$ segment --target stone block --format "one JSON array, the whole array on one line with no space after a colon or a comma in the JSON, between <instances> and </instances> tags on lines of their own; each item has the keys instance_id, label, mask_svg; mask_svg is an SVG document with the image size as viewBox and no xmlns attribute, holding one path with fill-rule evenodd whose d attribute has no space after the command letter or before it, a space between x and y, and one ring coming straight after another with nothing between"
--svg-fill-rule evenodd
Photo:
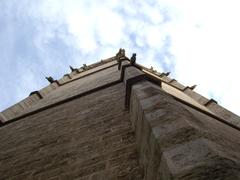
<instances>
[{"instance_id":1,"label":"stone block","mask_svg":"<svg viewBox=\"0 0 240 180\"><path fill-rule=\"evenodd\" d=\"M0 124L6 122L7 120L5 116L0 112Z\"/></svg>"},{"instance_id":2,"label":"stone block","mask_svg":"<svg viewBox=\"0 0 240 180\"><path fill-rule=\"evenodd\" d=\"M159 87L155 85L154 85L148 81L142 81L138 83L133 85L132 88L132 93L135 93L136 95L138 100L139 100L149 97L153 96L158 94L160 90L160 87Z\"/></svg>"},{"instance_id":3,"label":"stone block","mask_svg":"<svg viewBox=\"0 0 240 180\"><path fill-rule=\"evenodd\" d=\"M58 85L55 81L54 83L52 83L47 86L39 91L40 94L44 97L48 96L47 95L58 87Z\"/></svg>"},{"instance_id":4,"label":"stone block","mask_svg":"<svg viewBox=\"0 0 240 180\"><path fill-rule=\"evenodd\" d=\"M136 77L136 76L144 74L143 72L136 68L132 66L125 68L124 77L124 82L126 85L126 81L131 78Z\"/></svg>"},{"instance_id":5,"label":"stone block","mask_svg":"<svg viewBox=\"0 0 240 180\"><path fill-rule=\"evenodd\" d=\"M35 101L35 98L31 98L31 96L30 96L26 98L21 101L20 102L21 106L22 104L23 109L29 108L31 105L35 104L34 99Z\"/></svg>"},{"instance_id":6,"label":"stone block","mask_svg":"<svg viewBox=\"0 0 240 180\"><path fill-rule=\"evenodd\" d=\"M206 98L197 93L189 88L185 88L184 93L188 95L202 105L205 105L209 100Z\"/></svg>"},{"instance_id":7,"label":"stone block","mask_svg":"<svg viewBox=\"0 0 240 180\"><path fill-rule=\"evenodd\" d=\"M182 144L175 148L170 149L163 152L163 156L166 161L166 163L173 179L187 180L194 179L232 179L232 180L240 178L240 172L232 167L236 166L234 161L225 158L220 156L212 148L211 142L203 138L199 138Z\"/></svg>"},{"instance_id":8,"label":"stone block","mask_svg":"<svg viewBox=\"0 0 240 180\"><path fill-rule=\"evenodd\" d=\"M43 97L39 97L39 95L36 94L32 94L29 97L32 100L32 102L34 102L35 103L38 102L39 100L42 99ZM41 96L41 95L40 95Z\"/></svg>"}]
</instances>

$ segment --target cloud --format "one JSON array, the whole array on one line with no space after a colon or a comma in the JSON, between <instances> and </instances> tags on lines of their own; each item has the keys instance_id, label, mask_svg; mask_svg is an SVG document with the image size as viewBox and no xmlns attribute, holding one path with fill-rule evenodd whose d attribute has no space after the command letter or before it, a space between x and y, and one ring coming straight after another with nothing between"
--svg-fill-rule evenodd
<instances>
[{"instance_id":1,"label":"cloud","mask_svg":"<svg viewBox=\"0 0 240 180\"><path fill-rule=\"evenodd\" d=\"M26 96L31 91L44 87L47 83L43 77L51 75L56 78L60 78L64 74L69 72L68 65L80 66L84 63L92 63L98 60L112 56L122 46L130 57L133 52L137 53L137 61L148 67L152 66L159 71L171 71L173 77L186 85L199 84L197 91L209 98L213 97L226 107L239 114L239 96L237 92L238 87L237 82L239 76L237 62L239 58L238 47L240 41L238 17L238 0L209 1L203 0L184 0L180 1L172 0L130 1L124 0L120 1L114 0L93 1L81 0L46 0L38 1L22 0L20 4L17 0L0 1L0 47L3 51L0 55L0 77L7 77L8 82L0 78L0 87L4 93L1 97L0 109L3 109ZM20 86L16 89L16 83ZM12 92L9 96L7 92Z\"/></svg>"},{"instance_id":2,"label":"cloud","mask_svg":"<svg viewBox=\"0 0 240 180\"><path fill-rule=\"evenodd\" d=\"M175 69L174 74L179 81L188 84L199 84L197 91L206 96L214 98L221 104L227 108L239 114L239 95L237 92L239 88L237 81L239 76L238 65L238 60L240 57L237 47L239 47L240 37L239 33L240 24L237 20L240 14L237 9L238 1L213 1L209 2L203 1L184 1L180 4L174 2L174 8L178 9L176 16L170 23L170 27L168 31L171 38L172 43L169 51L174 55L175 61Z\"/></svg>"}]
</instances>

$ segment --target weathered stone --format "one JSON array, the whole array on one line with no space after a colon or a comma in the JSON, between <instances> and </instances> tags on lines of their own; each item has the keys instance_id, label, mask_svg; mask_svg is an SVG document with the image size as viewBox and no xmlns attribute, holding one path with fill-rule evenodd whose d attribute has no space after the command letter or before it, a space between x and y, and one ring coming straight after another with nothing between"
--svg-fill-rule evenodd
<instances>
[{"instance_id":1,"label":"weathered stone","mask_svg":"<svg viewBox=\"0 0 240 180\"><path fill-rule=\"evenodd\" d=\"M190 180L220 179L233 180L240 179L240 133L238 129L219 120L209 112L213 111L218 115L222 114L225 118L230 117L229 123L238 124L237 119L219 106L212 102L205 104L206 99L192 91L188 94L189 88L186 88L175 80L167 77L166 74L159 74L159 78L164 81L160 86L149 81L143 73L149 70L135 63L130 64L127 57L117 54L118 56L78 69L79 73L73 72L39 91L43 98L37 98L32 95L28 98L4 111L0 116L1 125L0 130L0 179L41 179L60 180L67 179L90 180ZM156 73L153 67L150 73L152 78L157 78ZM126 84L130 79L135 81L126 90ZM6 122L9 118L13 118L19 115L23 115L13 121ZM125 96L129 106L124 106ZM120 76L124 66L125 68L124 74Z\"/></svg>"},{"instance_id":2,"label":"weathered stone","mask_svg":"<svg viewBox=\"0 0 240 180\"><path fill-rule=\"evenodd\" d=\"M94 178L93 174L100 179L105 177L105 173L99 172L110 172L114 170L115 175L112 179L140 179L142 173L138 165L135 142L135 136L132 130L129 118L129 114L124 111L123 103L124 99L124 93L123 85L119 84L110 88L53 108L26 118L9 125L1 128L0 133L1 140L0 151L1 154L0 159L1 164L4 164L0 171L1 177L5 179L16 176L25 172L31 172L23 175L24 179L31 178L47 179L54 178L66 179L81 178L88 176ZM111 96L110 100L105 98ZM117 106L116 102L120 103Z\"/></svg>"},{"instance_id":3,"label":"weathered stone","mask_svg":"<svg viewBox=\"0 0 240 180\"><path fill-rule=\"evenodd\" d=\"M145 179L203 179L208 177L210 179L218 179L222 177L225 179L238 179L240 175L239 170L239 160L235 161L229 154L223 151L223 147L221 146L216 138L212 138L212 124L207 123L204 125L200 120L207 120L206 114L199 116L193 111L178 102L154 85L152 86L148 83L143 82L133 86L131 109L131 118L135 125L138 151L139 153L140 163L144 168ZM231 144L229 140L226 142L232 147L228 147L236 150L234 156L240 158L240 153L236 154L239 144ZM218 122L219 127L219 131L232 128ZM208 133L204 134L202 130L202 125ZM240 136L239 131L237 136Z\"/></svg>"}]
</instances>

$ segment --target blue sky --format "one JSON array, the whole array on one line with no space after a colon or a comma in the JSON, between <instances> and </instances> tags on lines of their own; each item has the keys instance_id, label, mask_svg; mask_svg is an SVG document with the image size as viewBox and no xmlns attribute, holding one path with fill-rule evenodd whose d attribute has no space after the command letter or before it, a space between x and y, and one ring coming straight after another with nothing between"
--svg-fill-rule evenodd
<instances>
[{"instance_id":1,"label":"blue sky","mask_svg":"<svg viewBox=\"0 0 240 180\"><path fill-rule=\"evenodd\" d=\"M238 78L240 73L238 64L240 57L239 49L240 45L240 10L240 3L236 0L150 0L146 1L128 0L90 0L43 0L39 1L27 0L0 0L0 89L0 110L7 108L29 95L30 92L40 89L48 84L44 76L52 76L57 79L70 72L69 65L80 67L84 63L89 64L114 55L120 47L125 48L129 57L133 52L137 52L137 61L148 67L152 66L159 71L171 71L171 77L186 85L198 84L196 91L209 98L213 98L233 112L240 114L240 98Z\"/></svg>"}]
</instances>

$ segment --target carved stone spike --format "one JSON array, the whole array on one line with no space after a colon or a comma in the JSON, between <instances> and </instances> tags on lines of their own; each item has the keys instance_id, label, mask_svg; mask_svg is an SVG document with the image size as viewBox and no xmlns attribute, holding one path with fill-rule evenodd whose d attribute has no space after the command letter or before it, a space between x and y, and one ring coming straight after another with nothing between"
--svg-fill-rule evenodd
<instances>
[{"instance_id":1,"label":"carved stone spike","mask_svg":"<svg viewBox=\"0 0 240 180\"><path fill-rule=\"evenodd\" d=\"M82 64L84 65L81 67L83 70L87 70L87 68L88 68L86 64Z\"/></svg>"},{"instance_id":2,"label":"carved stone spike","mask_svg":"<svg viewBox=\"0 0 240 180\"><path fill-rule=\"evenodd\" d=\"M166 75L164 76L168 76L170 73L170 72L168 72L164 74Z\"/></svg>"},{"instance_id":3,"label":"carved stone spike","mask_svg":"<svg viewBox=\"0 0 240 180\"><path fill-rule=\"evenodd\" d=\"M54 83L56 81L50 76L45 78L51 83Z\"/></svg>"},{"instance_id":4,"label":"carved stone spike","mask_svg":"<svg viewBox=\"0 0 240 180\"><path fill-rule=\"evenodd\" d=\"M192 85L194 86L189 87L189 89L194 90L195 89L197 85Z\"/></svg>"},{"instance_id":5,"label":"carved stone spike","mask_svg":"<svg viewBox=\"0 0 240 180\"><path fill-rule=\"evenodd\" d=\"M76 70L76 69L71 66L69 66L72 72Z\"/></svg>"},{"instance_id":6,"label":"carved stone spike","mask_svg":"<svg viewBox=\"0 0 240 180\"><path fill-rule=\"evenodd\" d=\"M121 49L120 54L121 56L125 56L125 49Z\"/></svg>"},{"instance_id":7,"label":"carved stone spike","mask_svg":"<svg viewBox=\"0 0 240 180\"><path fill-rule=\"evenodd\" d=\"M79 73L79 70L76 68L71 67L73 66L69 66L72 72L75 71L78 73Z\"/></svg>"},{"instance_id":8,"label":"carved stone spike","mask_svg":"<svg viewBox=\"0 0 240 180\"><path fill-rule=\"evenodd\" d=\"M125 57L125 49L120 48L118 52L117 54L116 52L116 57L118 58Z\"/></svg>"},{"instance_id":9,"label":"carved stone spike","mask_svg":"<svg viewBox=\"0 0 240 180\"><path fill-rule=\"evenodd\" d=\"M130 61L131 65L135 64L136 60L136 53L133 53L131 58Z\"/></svg>"},{"instance_id":10,"label":"carved stone spike","mask_svg":"<svg viewBox=\"0 0 240 180\"><path fill-rule=\"evenodd\" d=\"M120 53L121 49L121 47L117 53L116 52L116 57L118 57Z\"/></svg>"}]
</instances>

